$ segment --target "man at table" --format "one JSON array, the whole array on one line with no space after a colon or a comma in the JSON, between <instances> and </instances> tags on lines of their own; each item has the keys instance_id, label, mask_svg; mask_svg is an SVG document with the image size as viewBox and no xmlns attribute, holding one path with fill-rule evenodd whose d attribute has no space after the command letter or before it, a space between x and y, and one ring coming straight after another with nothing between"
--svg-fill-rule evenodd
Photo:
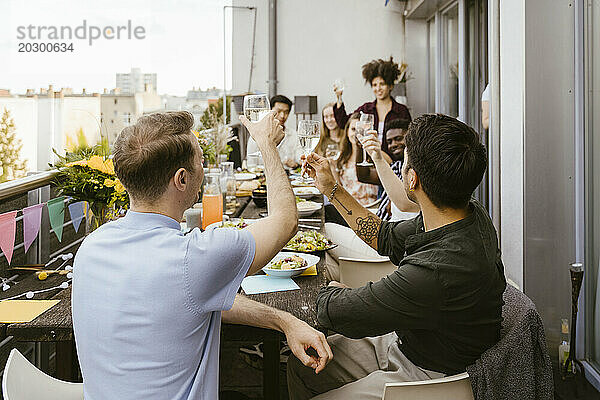
<instances>
[{"instance_id":1,"label":"man at table","mask_svg":"<svg viewBox=\"0 0 600 400\"><path fill-rule=\"evenodd\" d=\"M279 251L296 232L297 223L295 199L275 146L284 134L273 114L256 123L243 122L260 147L263 154L269 191L270 215L242 230L212 229L202 233L198 228L185 235L181 232L180 223L184 211L196 202L203 177L202 152L191 130L194 120L188 112L166 112L145 116L121 132L114 145L114 160L116 175L128 191L132 207L123 218L103 225L85 239L75 258L72 300L73 325L84 384L84 395L87 400L102 399L214 399L218 397L220 321L277 329L285 333L292 350L308 366L319 372L332 356L324 336L293 316L236 295L244 276L257 272ZM319 356L308 356L304 350L313 347Z\"/></svg>"},{"instance_id":2,"label":"man at table","mask_svg":"<svg viewBox=\"0 0 600 400\"><path fill-rule=\"evenodd\" d=\"M475 131L454 118L438 114L421 116L412 122L406 135L406 145L402 177L396 184L403 185L409 198L421 207L421 214L414 219L397 222L385 222L366 210L341 187L337 185L330 172L327 160L313 154L308 157L309 173L315 177L318 188L329 197L351 227L364 242L399 266L395 272L377 282L353 290L338 282L332 282L320 292L317 302L318 320L325 327L339 333L327 338L336 357L318 376L312 376L294 357L290 357L288 365L288 384L291 399L305 399L318 395L316 399L381 399L385 383L433 379L462 372L500 339L502 298L506 283L495 229L485 209L470 197L481 180L487 165L486 151Z\"/></svg>"},{"instance_id":3,"label":"man at table","mask_svg":"<svg viewBox=\"0 0 600 400\"><path fill-rule=\"evenodd\" d=\"M280 157L284 165L289 168L295 168L299 166L300 156L300 148L297 135L294 129L288 129L285 125L290 113L293 102L285 96L281 95L275 95L270 100L270 104L277 120L278 120L283 130L285 135L278 147ZM255 140L249 138L247 146L247 155L254 155L259 153L259 149Z\"/></svg>"}]
</instances>

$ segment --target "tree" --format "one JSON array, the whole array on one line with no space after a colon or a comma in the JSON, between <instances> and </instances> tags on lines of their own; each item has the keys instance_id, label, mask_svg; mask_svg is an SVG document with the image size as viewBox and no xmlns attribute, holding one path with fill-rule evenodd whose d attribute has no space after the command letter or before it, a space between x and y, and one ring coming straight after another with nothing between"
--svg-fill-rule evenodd
<instances>
[{"instance_id":1,"label":"tree","mask_svg":"<svg viewBox=\"0 0 600 400\"><path fill-rule=\"evenodd\" d=\"M215 103L210 104L201 117L199 123L198 130L202 130L214 128L223 121L223 99L224 98L220 97L215 105ZM231 107L232 105L231 100L231 96L227 96L227 122L230 122Z\"/></svg>"},{"instance_id":2,"label":"tree","mask_svg":"<svg viewBox=\"0 0 600 400\"><path fill-rule=\"evenodd\" d=\"M14 122L8 110L4 107L4 111L0 120L0 183L25 176L26 168L26 161L20 159L20 152L22 148L21 140L16 135L16 130Z\"/></svg>"}]
</instances>

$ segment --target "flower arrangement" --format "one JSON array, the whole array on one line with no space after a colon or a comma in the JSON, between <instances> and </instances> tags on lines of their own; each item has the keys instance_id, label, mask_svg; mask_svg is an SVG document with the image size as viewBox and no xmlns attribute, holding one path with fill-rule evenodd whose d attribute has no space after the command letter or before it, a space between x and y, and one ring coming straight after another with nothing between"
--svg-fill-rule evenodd
<instances>
[{"instance_id":1,"label":"flower arrangement","mask_svg":"<svg viewBox=\"0 0 600 400\"><path fill-rule=\"evenodd\" d=\"M193 131L198 139L208 164L216 165L220 154L229 154L233 148L228 144L232 141L237 140L234 136L229 128L224 125L223 120L223 100L222 98L215 104L211 104L205 111L200 120L197 131ZM229 111L231 108L231 101L228 96L228 119L229 121Z\"/></svg>"},{"instance_id":2,"label":"flower arrangement","mask_svg":"<svg viewBox=\"0 0 600 400\"><path fill-rule=\"evenodd\" d=\"M59 161L54 165L59 171L56 181L57 186L63 195L72 197L76 201L87 201L96 219L96 227L105 220L114 219L122 209L127 209L129 205L129 198L124 187L115 174L113 162L101 148L100 151L83 151L84 158L78 160L70 161L78 156L70 153L66 156L59 156Z\"/></svg>"}]
</instances>

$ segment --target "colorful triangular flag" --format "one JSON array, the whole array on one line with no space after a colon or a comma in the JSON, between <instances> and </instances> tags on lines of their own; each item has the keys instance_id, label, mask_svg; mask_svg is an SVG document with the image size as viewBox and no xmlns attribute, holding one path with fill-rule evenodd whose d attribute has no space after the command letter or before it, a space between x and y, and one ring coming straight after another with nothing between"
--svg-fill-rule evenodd
<instances>
[{"instance_id":1,"label":"colorful triangular flag","mask_svg":"<svg viewBox=\"0 0 600 400\"><path fill-rule=\"evenodd\" d=\"M23 225L24 245L25 251L26 253L33 242L36 238L39 232L41 221L42 211L44 203L28 207L23 209Z\"/></svg>"},{"instance_id":2,"label":"colorful triangular flag","mask_svg":"<svg viewBox=\"0 0 600 400\"><path fill-rule=\"evenodd\" d=\"M75 232L78 232L82 219L85 217L84 212L84 207L85 201L80 201L78 202L72 203L68 205L71 220L74 226Z\"/></svg>"},{"instance_id":3,"label":"colorful triangular flag","mask_svg":"<svg viewBox=\"0 0 600 400\"><path fill-rule=\"evenodd\" d=\"M49 215L50 223L53 230L60 243L62 240L62 236L64 221L64 213L65 209L64 204L64 195L59 197L55 198L48 201L47 204Z\"/></svg>"},{"instance_id":4,"label":"colorful triangular flag","mask_svg":"<svg viewBox=\"0 0 600 400\"><path fill-rule=\"evenodd\" d=\"M9 264L10 264L12 258L14 247L16 227L16 217L17 211L11 211L0 215L0 248L3 252Z\"/></svg>"}]
</instances>

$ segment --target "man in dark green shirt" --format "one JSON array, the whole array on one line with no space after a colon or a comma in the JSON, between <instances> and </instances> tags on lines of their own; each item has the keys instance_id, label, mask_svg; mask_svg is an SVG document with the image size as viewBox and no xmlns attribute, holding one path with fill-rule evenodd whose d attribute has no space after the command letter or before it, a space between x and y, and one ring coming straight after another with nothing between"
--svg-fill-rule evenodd
<instances>
[{"instance_id":1,"label":"man in dark green shirt","mask_svg":"<svg viewBox=\"0 0 600 400\"><path fill-rule=\"evenodd\" d=\"M456 119L438 114L419 117L413 121L406 136L405 162L398 185L403 185L408 198L419 205L422 214L412 220L397 222L383 222L358 204L332 177L326 160L313 153L307 159L307 168L322 193L326 194L358 236L382 255L388 256L399 268L384 279L353 290L338 282L332 282L320 292L317 302L319 323L339 334L328 337L335 359L318 375L311 374L294 358L290 359L288 369L290 399L306 399L320 394L319 399L369 398L380 399L386 382L393 382L429 379L462 372L500 339L502 297L506 283L495 229L485 209L470 196L481 181L487 165L486 151L474 130ZM362 141L372 158L378 157L375 139Z\"/></svg>"}]
</instances>

